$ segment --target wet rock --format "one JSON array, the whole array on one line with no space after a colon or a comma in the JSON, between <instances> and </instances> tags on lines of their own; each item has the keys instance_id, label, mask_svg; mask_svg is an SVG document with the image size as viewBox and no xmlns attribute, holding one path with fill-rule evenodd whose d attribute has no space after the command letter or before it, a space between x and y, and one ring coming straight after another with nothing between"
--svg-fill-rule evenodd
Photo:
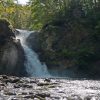
<instances>
[{"instance_id":1,"label":"wet rock","mask_svg":"<svg viewBox=\"0 0 100 100\"><path fill-rule=\"evenodd\" d=\"M91 100L93 98L89 96L87 97L85 97L84 100Z\"/></svg>"},{"instance_id":2,"label":"wet rock","mask_svg":"<svg viewBox=\"0 0 100 100\"><path fill-rule=\"evenodd\" d=\"M60 100L60 97L53 97L54 100Z\"/></svg>"},{"instance_id":3,"label":"wet rock","mask_svg":"<svg viewBox=\"0 0 100 100\"><path fill-rule=\"evenodd\" d=\"M3 94L8 95L16 95L16 93L10 92L6 92Z\"/></svg>"},{"instance_id":4,"label":"wet rock","mask_svg":"<svg viewBox=\"0 0 100 100\"><path fill-rule=\"evenodd\" d=\"M29 95L33 95L34 93L33 92L29 92Z\"/></svg>"},{"instance_id":5,"label":"wet rock","mask_svg":"<svg viewBox=\"0 0 100 100\"><path fill-rule=\"evenodd\" d=\"M39 83L36 85L41 86L46 86L51 84L49 83Z\"/></svg>"},{"instance_id":6,"label":"wet rock","mask_svg":"<svg viewBox=\"0 0 100 100\"><path fill-rule=\"evenodd\" d=\"M7 82L12 83L16 83L20 81L20 79L18 78L8 78L10 79L6 79L2 80L6 83L9 83Z\"/></svg>"},{"instance_id":7,"label":"wet rock","mask_svg":"<svg viewBox=\"0 0 100 100\"><path fill-rule=\"evenodd\" d=\"M67 98L69 100L83 100L81 97L77 96L72 96Z\"/></svg>"},{"instance_id":8,"label":"wet rock","mask_svg":"<svg viewBox=\"0 0 100 100\"><path fill-rule=\"evenodd\" d=\"M9 81L10 83L10 79L4 79L3 81L7 84Z\"/></svg>"},{"instance_id":9,"label":"wet rock","mask_svg":"<svg viewBox=\"0 0 100 100\"><path fill-rule=\"evenodd\" d=\"M27 88L32 88L34 86L26 84L21 84L20 87Z\"/></svg>"},{"instance_id":10,"label":"wet rock","mask_svg":"<svg viewBox=\"0 0 100 100\"><path fill-rule=\"evenodd\" d=\"M56 86L55 85L51 85L47 88L55 88Z\"/></svg>"},{"instance_id":11,"label":"wet rock","mask_svg":"<svg viewBox=\"0 0 100 100\"><path fill-rule=\"evenodd\" d=\"M18 100L20 99L14 98L10 99L13 100Z\"/></svg>"},{"instance_id":12,"label":"wet rock","mask_svg":"<svg viewBox=\"0 0 100 100\"><path fill-rule=\"evenodd\" d=\"M10 83L16 83L20 81L20 79L18 78L11 78L10 81Z\"/></svg>"},{"instance_id":13,"label":"wet rock","mask_svg":"<svg viewBox=\"0 0 100 100\"><path fill-rule=\"evenodd\" d=\"M34 95L27 95L23 97L28 99L30 99L28 98L34 99Z\"/></svg>"},{"instance_id":14,"label":"wet rock","mask_svg":"<svg viewBox=\"0 0 100 100\"><path fill-rule=\"evenodd\" d=\"M47 97L50 97L50 94L43 93L39 93L39 94L34 95L37 96L44 98Z\"/></svg>"},{"instance_id":15,"label":"wet rock","mask_svg":"<svg viewBox=\"0 0 100 100\"><path fill-rule=\"evenodd\" d=\"M15 36L21 35L20 34L20 33L16 28L14 31Z\"/></svg>"},{"instance_id":16,"label":"wet rock","mask_svg":"<svg viewBox=\"0 0 100 100\"><path fill-rule=\"evenodd\" d=\"M37 81L31 80L30 79L30 83L37 83Z\"/></svg>"},{"instance_id":17,"label":"wet rock","mask_svg":"<svg viewBox=\"0 0 100 100\"><path fill-rule=\"evenodd\" d=\"M20 88L20 86L16 84L15 83L14 88Z\"/></svg>"},{"instance_id":18,"label":"wet rock","mask_svg":"<svg viewBox=\"0 0 100 100\"><path fill-rule=\"evenodd\" d=\"M5 100L3 96L0 95L0 100Z\"/></svg>"},{"instance_id":19,"label":"wet rock","mask_svg":"<svg viewBox=\"0 0 100 100\"><path fill-rule=\"evenodd\" d=\"M4 83L0 83L0 86L5 86L5 84Z\"/></svg>"},{"instance_id":20,"label":"wet rock","mask_svg":"<svg viewBox=\"0 0 100 100\"><path fill-rule=\"evenodd\" d=\"M47 82L51 82L51 80L47 78L43 81Z\"/></svg>"},{"instance_id":21,"label":"wet rock","mask_svg":"<svg viewBox=\"0 0 100 100\"><path fill-rule=\"evenodd\" d=\"M38 39L39 35L39 32L32 32L27 39L28 40L26 40L28 45L36 52L40 52L40 48L39 37Z\"/></svg>"},{"instance_id":22,"label":"wet rock","mask_svg":"<svg viewBox=\"0 0 100 100\"><path fill-rule=\"evenodd\" d=\"M8 76L4 75L2 75L3 80L4 79L8 79Z\"/></svg>"},{"instance_id":23,"label":"wet rock","mask_svg":"<svg viewBox=\"0 0 100 100\"><path fill-rule=\"evenodd\" d=\"M27 95L29 93L25 92L22 92L22 95Z\"/></svg>"}]
</instances>

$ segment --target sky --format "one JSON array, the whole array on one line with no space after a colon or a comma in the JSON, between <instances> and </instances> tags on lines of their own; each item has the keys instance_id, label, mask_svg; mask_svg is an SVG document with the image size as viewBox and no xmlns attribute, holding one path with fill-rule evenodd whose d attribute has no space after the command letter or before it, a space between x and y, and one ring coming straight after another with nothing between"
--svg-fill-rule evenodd
<instances>
[{"instance_id":1,"label":"sky","mask_svg":"<svg viewBox=\"0 0 100 100\"><path fill-rule=\"evenodd\" d=\"M30 0L18 0L19 4L25 4Z\"/></svg>"}]
</instances>

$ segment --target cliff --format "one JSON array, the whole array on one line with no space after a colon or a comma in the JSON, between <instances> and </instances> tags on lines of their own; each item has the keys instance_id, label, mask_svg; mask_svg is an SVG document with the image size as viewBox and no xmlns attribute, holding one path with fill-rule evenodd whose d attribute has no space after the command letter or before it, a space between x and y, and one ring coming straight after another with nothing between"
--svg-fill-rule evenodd
<instances>
[{"instance_id":1,"label":"cliff","mask_svg":"<svg viewBox=\"0 0 100 100\"><path fill-rule=\"evenodd\" d=\"M79 72L86 74L90 77L99 77L100 79L100 44L100 27L96 21L94 23L95 17L91 15L92 17L92 18L85 14L85 10L84 12L81 8L79 9L78 10L76 6L74 10L74 7L73 9L69 8L69 12L66 12L66 17L64 18L61 17L61 18L58 17L55 19L46 24L42 29L40 34L39 35L40 42L41 48L41 52L42 50L41 57L40 55L42 61L47 63L49 69L56 69L62 71L62 72L69 69L73 70L77 73L81 73ZM96 14L99 14L99 11L97 10ZM99 22L99 18L95 20L98 20ZM79 12L78 14L76 13Z\"/></svg>"},{"instance_id":2,"label":"cliff","mask_svg":"<svg viewBox=\"0 0 100 100\"><path fill-rule=\"evenodd\" d=\"M24 66L25 57L24 56L24 52L22 47L20 43L20 41L16 40L16 39L15 35L13 31L10 27L10 23L4 19L0 19L0 74L13 75L21 76L26 75L26 72Z\"/></svg>"}]
</instances>

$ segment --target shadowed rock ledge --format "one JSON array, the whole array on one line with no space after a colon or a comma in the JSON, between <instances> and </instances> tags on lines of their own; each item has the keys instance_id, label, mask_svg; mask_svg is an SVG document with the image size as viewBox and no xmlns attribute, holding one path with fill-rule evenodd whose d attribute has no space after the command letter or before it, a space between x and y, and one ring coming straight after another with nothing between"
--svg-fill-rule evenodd
<instances>
[{"instance_id":1,"label":"shadowed rock ledge","mask_svg":"<svg viewBox=\"0 0 100 100\"><path fill-rule=\"evenodd\" d=\"M0 19L0 74L12 75L23 76L23 75L25 76L27 74L24 67L24 60L25 62L24 52L19 40L16 40L16 38L13 31L10 27L10 23L4 19Z\"/></svg>"}]
</instances>

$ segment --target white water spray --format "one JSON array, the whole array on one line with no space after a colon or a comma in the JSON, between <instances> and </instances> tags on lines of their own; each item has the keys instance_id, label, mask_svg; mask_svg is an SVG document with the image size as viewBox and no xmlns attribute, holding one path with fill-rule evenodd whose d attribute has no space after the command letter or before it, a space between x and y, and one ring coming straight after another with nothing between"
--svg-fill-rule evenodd
<instances>
[{"instance_id":1,"label":"white water spray","mask_svg":"<svg viewBox=\"0 0 100 100\"><path fill-rule=\"evenodd\" d=\"M26 43L27 36L28 37L33 31L19 30L19 29L17 30L21 33L17 36L16 35L16 39L20 39L22 45L25 53L26 59L25 65L27 73L31 76L40 77L49 77L50 75L47 69L47 66L46 65L41 63L39 59L37 54L30 48L28 46Z\"/></svg>"}]
</instances>

